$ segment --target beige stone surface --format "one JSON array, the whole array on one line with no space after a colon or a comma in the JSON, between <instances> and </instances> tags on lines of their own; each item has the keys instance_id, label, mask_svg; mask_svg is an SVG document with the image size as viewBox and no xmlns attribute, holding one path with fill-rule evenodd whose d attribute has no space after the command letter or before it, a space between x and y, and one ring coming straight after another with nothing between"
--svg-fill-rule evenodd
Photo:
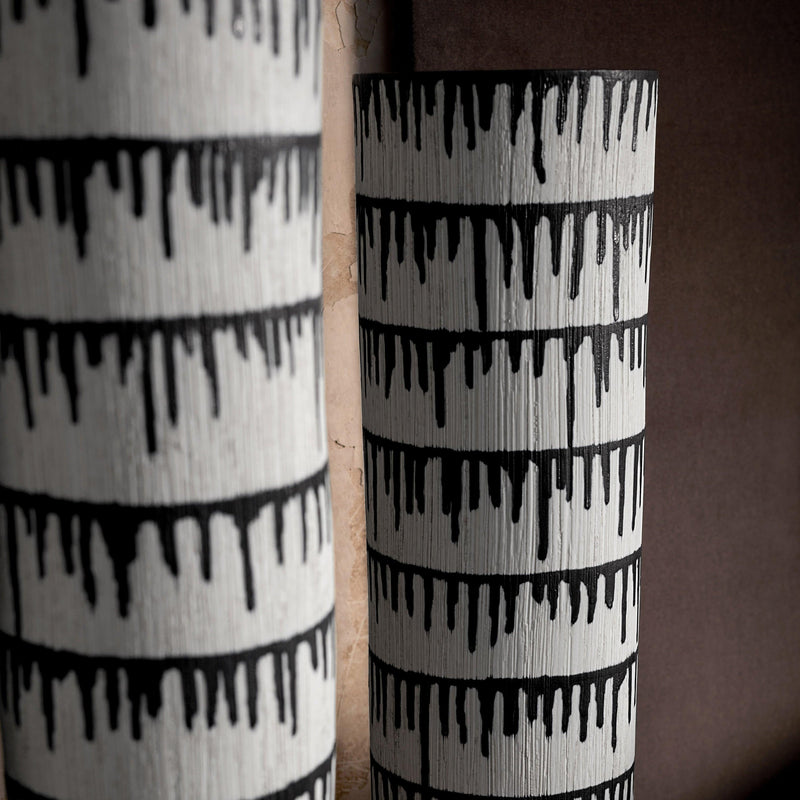
<instances>
[{"instance_id":1,"label":"beige stone surface","mask_svg":"<svg viewBox=\"0 0 800 800\"><path fill-rule=\"evenodd\" d=\"M351 79L353 72L386 70L386 0L324 0L323 94L323 271L325 356L329 446L336 550L337 632L338 667L337 680L337 797L341 800L366 800L369 796L369 733L367 671L367 630L366 565L357 319L357 280L354 205L354 143Z\"/></svg>"}]
</instances>

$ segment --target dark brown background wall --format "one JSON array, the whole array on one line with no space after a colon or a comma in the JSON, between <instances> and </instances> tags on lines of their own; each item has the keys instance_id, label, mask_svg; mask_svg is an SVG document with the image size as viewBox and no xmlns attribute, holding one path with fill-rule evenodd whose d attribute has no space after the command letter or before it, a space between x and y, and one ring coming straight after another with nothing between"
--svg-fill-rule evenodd
<instances>
[{"instance_id":1,"label":"dark brown background wall","mask_svg":"<svg viewBox=\"0 0 800 800\"><path fill-rule=\"evenodd\" d=\"M502 68L654 68L660 71L657 160L648 364L648 421L636 793L641 800L693 800L800 797L796 767L783 774L794 786L767 782L800 757L800 197L800 4L759 2L531 2L524 0L415 0L412 7L415 69Z\"/></svg>"}]
</instances>

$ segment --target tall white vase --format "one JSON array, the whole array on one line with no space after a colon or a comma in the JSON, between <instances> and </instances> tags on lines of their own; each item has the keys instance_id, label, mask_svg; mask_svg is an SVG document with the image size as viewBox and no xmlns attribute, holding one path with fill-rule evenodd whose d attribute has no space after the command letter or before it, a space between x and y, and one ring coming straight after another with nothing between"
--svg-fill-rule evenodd
<instances>
[{"instance_id":1,"label":"tall white vase","mask_svg":"<svg viewBox=\"0 0 800 800\"><path fill-rule=\"evenodd\" d=\"M320 108L320 12L316 0L65 2L19 0L0 11L0 501L0 656L1 722L9 797L61 800L243 800L333 796L334 718L333 569L322 380L319 164Z\"/></svg>"},{"instance_id":2,"label":"tall white vase","mask_svg":"<svg viewBox=\"0 0 800 800\"><path fill-rule=\"evenodd\" d=\"M362 379L369 578L372 786L374 799L483 797L584 799L632 797L634 753L645 405L645 358L657 88L654 72L417 73L407 77L366 75L354 80Z\"/></svg>"}]
</instances>

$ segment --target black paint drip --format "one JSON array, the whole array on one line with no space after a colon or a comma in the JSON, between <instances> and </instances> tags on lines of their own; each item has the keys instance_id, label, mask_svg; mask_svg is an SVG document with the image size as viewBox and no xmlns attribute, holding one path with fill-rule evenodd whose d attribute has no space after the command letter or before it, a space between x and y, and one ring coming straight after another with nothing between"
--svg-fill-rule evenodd
<instances>
[{"instance_id":1,"label":"black paint drip","mask_svg":"<svg viewBox=\"0 0 800 800\"><path fill-rule=\"evenodd\" d=\"M94 740L97 722L92 691L102 673L108 722L112 730L118 730L121 701L119 675L124 673L130 712L131 735L136 740L141 739L142 703L152 719L157 718L162 706L162 680L167 672L176 670L181 678L185 726L190 731L198 712L197 679L199 675L208 701L206 720L209 729L216 724L219 682L221 677L230 723L236 725L241 715L235 685L237 670L244 669L248 680L245 701L250 728L258 725L258 663L267 656L271 659L276 683L275 690L280 722L286 723L287 704L293 735L297 728L296 703L297 655L301 644L310 648L312 668L317 671L322 665L323 678L333 677L333 645L328 653L328 637L334 635L334 618L332 609L320 622L293 637L244 651L206 656L173 656L157 659L86 655L69 651L53 649L0 632L0 690L3 707L9 709L9 698L17 725L21 725L20 700L22 690L30 691L32 668L37 667L41 680L41 706L46 725L48 746L53 751L55 738L55 700L52 684L74 674L82 699L85 739ZM287 681L290 689L287 703L285 688Z\"/></svg>"},{"instance_id":2,"label":"black paint drip","mask_svg":"<svg viewBox=\"0 0 800 800\"><path fill-rule=\"evenodd\" d=\"M333 774L335 766L335 748L322 763L307 774L279 790L259 796L256 800L297 800L306 796L311 800L315 800L317 783L321 783L322 787L321 800L333 800L330 796L330 790L333 785ZM16 781L6 773L5 780L8 793L8 800L56 800L53 798L39 794Z\"/></svg>"},{"instance_id":3,"label":"black paint drip","mask_svg":"<svg viewBox=\"0 0 800 800\"><path fill-rule=\"evenodd\" d=\"M308 557L308 496L313 496L316 506L319 531L317 548L321 550L325 541L331 542L331 531L323 529L329 492L328 469L327 464L306 479L283 487L215 501L170 505L125 505L117 503L97 503L68 500L14 490L0 485L0 508L4 510L16 634L22 632L22 610L20 605L17 512L22 516L28 536L35 536L39 578L45 577L45 554L48 544L46 532L49 516L56 521L65 574L75 574L75 537L76 531L82 584L87 602L94 608L97 601L97 588L91 556L93 536L100 534L113 567L119 616L128 616L131 597L129 570L138 558L138 539L142 526L153 523L158 530L163 562L176 578L180 573L176 544L176 528L179 522L188 519L195 522L200 536L200 571L206 582L212 579L210 520L215 515L230 517L238 531L247 610L254 610L256 603L249 529L265 508L270 507L274 512L276 553L279 563L283 563L284 511L289 502L300 500L303 559Z\"/></svg>"},{"instance_id":4,"label":"black paint drip","mask_svg":"<svg viewBox=\"0 0 800 800\"><path fill-rule=\"evenodd\" d=\"M491 736L495 729L495 701L499 694L503 705L502 734L508 737L516 737L520 728L520 702L523 698L527 721L530 725L539 718L539 702L541 698L541 719L548 739L553 735L553 714L556 693L560 693L562 702L562 733L568 732L573 708L573 689L579 688L578 712L581 742L587 739L591 700L594 695L596 710L596 727L601 730L605 724L605 699L607 684L611 680L611 748L616 751L619 696L622 685L627 679L628 705L628 723L632 718L635 688L637 653L633 653L621 663L590 672L562 676L544 675L536 677L472 679L450 678L405 670L389 664L369 651L370 722L376 727L381 722L384 738L388 732L388 719L390 712L396 728L400 728L404 721L407 729L414 732L419 726L421 751L421 785L429 785L430 765L429 743L423 733L427 731L433 705L430 701L432 690L437 689L440 732L445 739L454 734L457 725L462 744L468 742L469 728L466 718L467 693L476 692L479 700L481 753L484 757L489 758ZM455 693L455 721L451 716L453 708L449 698ZM392 682L393 705L389 706L389 678ZM404 711L400 700L404 686L407 703Z\"/></svg>"},{"instance_id":5,"label":"black paint drip","mask_svg":"<svg viewBox=\"0 0 800 800\"><path fill-rule=\"evenodd\" d=\"M307 795L312 800L316 797L316 789L317 783L322 783L322 800L333 800L330 796L330 789L332 785L335 756L334 751L317 767L307 774L282 789L259 796L256 800L296 800ZM12 778L6 773L5 780L9 800L56 800L54 798L35 792Z\"/></svg>"},{"instance_id":6,"label":"black paint drip","mask_svg":"<svg viewBox=\"0 0 800 800\"><path fill-rule=\"evenodd\" d=\"M161 338L169 420L175 426L178 416L178 399L174 350L176 342L181 341L187 354L191 355L198 341L204 369L208 377L214 416L219 416L219 394L215 334L233 331L238 351L243 358L248 358L248 335L253 337L261 350L269 374L286 362L283 347L288 350L290 370L294 372L294 337L303 337L308 326L313 337L319 417L320 381L323 360L321 299L315 298L291 305L244 313L144 320L59 322L0 314L0 368L9 360L15 361L20 378L28 426L33 429L35 422L31 397L33 381L30 360L36 362L41 392L48 395L47 363L51 355L51 340L54 341L58 365L66 387L73 424L79 422L80 373L76 361L76 349L78 338L84 341L89 369L101 365L104 357L103 343L107 339L115 340L121 384L125 384L135 342L140 347L142 363L140 378L144 422L149 453L155 453L158 448L156 433L156 409L153 382L153 339L157 336ZM28 348L35 338L36 359L29 358Z\"/></svg>"},{"instance_id":7,"label":"black paint drip","mask_svg":"<svg viewBox=\"0 0 800 800\"><path fill-rule=\"evenodd\" d=\"M399 800L401 789L407 800L475 800L479 795L439 789L408 780L385 768L371 754L371 779L373 800ZM592 786L583 787L562 793L544 795L504 796L492 793L491 800L627 800L631 800L633 784L633 765L628 770L616 777Z\"/></svg>"},{"instance_id":8,"label":"black paint drip","mask_svg":"<svg viewBox=\"0 0 800 800\"><path fill-rule=\"evenodd\" d=\"M519 373L522 365L538 379L543 373L547 341L560 341L562 357L567 365L569 381L565 398L569 442L572 442L575 418L575 358L586 337L590 340L593 361L596 407L600 407L604 391L609 392L611 345L612 339L616 336L619 361L624 364L626 333L628 337L629 369L642 368L646 346L647 316L607 325L579 326L556 329L497 331L492 332L433 330L385 324L361 318L359 322L360 331L362 384L383 385L385 397L389 398L394 370L398 360L402 361L404 387L408 392L412 387L412 351L416 354L418 387L427 395L432 382L437 425L444 428L446 420L445 372L458 350L462 352L465 368L465 387L470 390L474 384L474 362L476 354L481 353L482 373L486 375L495 362L494 355L501 354L509 361L513 373ZM381 356L384 367L383 376L380 370Z\"/></svg>"},{"instance_id":9,"label":"black paint drip","mask_svg":"<svg viewBox=\"0 0 800 800\"><path fill-rule=\"evenodd\" d=\"M571 217L573 230L569 278L569 298L578 298L584 261L585 228L590 215L595 215L597 225L596 264L605 263L609 218L612 232L612 279L614 319L619 320L620 266L621 250L630 250L639 238L638 264L644 267L644 280L648 279L653 217L653 194L581 202L495 205L428 202L375 198L357 194L356 201L358 240L359 280L365 290L377 267L367 252L375 247L375 217L379 225L381 298L386 301L387 293L389 256L392 251L392 230L394 234L394 250L399 264L405 261L406 220L410 224L413 256L421 284L426 283L428 264L434 259L439 240L446 233L448 260L453 263L461 246L462 223L471 226L473 233L474 277L474 295L478 313L478 328L485 331L487 326L487 271L499 272L502 268L505 287L510 289L512 273L515 266L521 269L524 295L529 301L534 295L537 237L544 232L542 221L547 219L553 274L560 275L565 222ZM502 250L502 264L488 261L486 234L489 222L496 228ZM514 264L514 248L518 238L521 250L521 264Z\"/></svg>"},{"instance_id":10,"label":"black paint drip","mask_svg":"<svg viewBox=\"0 0 800 800\"><path fill-rule=\"evenodd\" d=\"M303 60L313 53L315 73L318 65L319 34L321 17L320 0L311 0L315 10L313 52L310 37L312 26L309 8L309 0L294 0L293 28L294 72L299 75ZM266 42L276 57L280 55L281 22L277 0L249 0L253 19L251 37L257 43ZM92 40L86 0L73 0L75 35L79 76L85 76L89 70L90 47ZM231 34L237 39L244 39L246 31L242 0L230 0L231 9L229 14ZM206 33L209 39L217 34L217 0L203 0L197 4L204 6L203 22ZM156 0L143 0L142 25L148 29L156 29L159 24ZM15 0L12 4L12 21L18 24L25 24L26 0ZM191 0L179 0L184 14L191 14ZM47 0L38 0L38 8L45 9L49 6ZM264 36L264 29L268 25L270 31Z\"/></svg>"},{"instance_id":11,"label":"black paint drip","mask_svg":"<svg viewBox=\"0 0 800 800\"><path fill-rule=\"evenodd\" d=\"M632 603L637 603L641 553L640 548L624 558L584 568L527 574L476 574L449 572L401 562L383 554L368 544L367 551L369 597L375 612L375 620L379 623L381 600L390 601L392 611L396 613L400 610L400 581L401 577L407 615L413 617L419 605L414 586L415 578L423 587L424 626L426 633L431 630L435 594L440 593L438 608L447 610L448 629L455 630L455 612L463 586L466 590L468 606L467 611L468 645L470 652L476 652L477 642L479 597L484 590L489 592L490 647L497 645L501 628L500 601L502 596L505 612L502 630L506 635L515 631L517 602L521 587L527 584L531 586L533 598L537 604L548 603L550 620L556 619L561 583L568 585L571 623L575 624L580 616L582 597L581 587L585 588L588 604L586 622L593 623L598 597L598 582L601 575L604 579L604 602L610 610L616 602L618 577L621 585L621 641L625 643L627 635L628 589L629 572L633 585Z\"/></svg>"},{"instance_id":12,"label":"black paint drip","mask_svg":"<svg viewBox=\"0 0 800 800\"><path fill-rule=\"evenodd\" d=\"M615 87L621 84L621 102L615 137L620 141L631 86L635 80L637 86L633 108L634 114L631 148L636 151L638 143L638 124L645 83L647 87L645 128L649 129L657 98L657 75L649 72L557 72L540 71L533 73L449 73L421 73L389 79L369 74L356 76L353 89L357 139L370 139L372 121L378 141L382 140L384 112L388 111L392 122L400 121L402 142L409 141L409 120L413 113L416 150L422 150L422 114L432 117L439 112L436 89L442 83L443 105L440 113L447 156L452 157L456 106L460 105L460 116L467 135L467 150L476 149L476 120L482 131L491 131L494 116L496 91L499 86L509 86L509 133L511 145L515 145L519 121L524 110L527 91L532 90L531 121L534 141L532 157L537 178L543 184L546 180L543 155L542 121L546 96L552 89L558 92L556 124L558 135L563 135L568 116L569 96L574 87L578 94L576 130L578 144L582 140L584 116L592 77L599 77L603 84L603 140L605 151L609 149L612 120L612 94ZM363 143L360 175L364 176Z\"/></svg>"},{"instance_id":13,"label":"black paint drip","mask_svg":"<svg viewBox=\"0 0 800 800\"><path fill-rule=\"evenodd\" d=\"M611 502L611 455L616 452L618 463L618 534L623 535L627 454L632 450L634 489L629 500L634 510L642 504L644 456L644 431L622 440L562 449L506 451L470 451L412 445L393 441L364 430L365 495L372 538L378 540L379 465L383 472L384 496L392 498L395 530L399 530L401 512L425 514L425 472L430 460L440 461L441 478L442 514L450 517L452 542L457 542L460 535L460 516L466 498L469 511L477 509L488 498L494 508L499 508L503 499L503 473L510 483L511 516L514 523L519 522L523 501L523 491L531 465L536 467L538 526L537 557L543 561L549 552L549 514L555 476L555 488L564 493L567 504L573 501L574 474L577 460L582 461L584 480L583 507L589 509L592 503L592 477L595 459L599 458L606 506ZM635 513L632 513L631 529L635 528ZM465 498L464 485L465 476L467 485Z\"/></svg>"},{"instance_id":14,"label":"black paint drip","mask_svg":"<svg viewBox=\"0 0 800 800\"><path fill-rule=\"evenodd\" d=\"M140 218L145 212L147 198L159 198L164 255L171 259L174 250L170 202L174 181L176 160L181 153L187 158L187 179L192 203L198 207L208 204L212 222L219 225L222 215L229 224L233 221L233 187L235 170L241 173L241 196L236 200L241 209L244 251L251 248L252 201L262 181L266 184L265 196L269 204L277 202L276 185L279 172L283 172L285 217L289 219L294 211L291 200L296 193L296 213L311 210L316 217L319 211L320 139L318 134L179 140L103 138L43 139L0 139L0 160L6 173L11 221L16 225L22 221L17 175L20 170L26 177L29 205L36 218L42 215L40 162L49 165L53 180L57 221L60 226L70 222L74 230L78 254L83 259L87 250L87 237L91 229L87 199L86 184L97 165L104 165L110 188L115 192L121 189L120 168L126 160L130 173L131 208L134 216ZM157 154L160 167L160 187L146 187L142 160L151 151ZM297 165L297 179L292 180L294 161Z\"/></svg>"}]
</instances>

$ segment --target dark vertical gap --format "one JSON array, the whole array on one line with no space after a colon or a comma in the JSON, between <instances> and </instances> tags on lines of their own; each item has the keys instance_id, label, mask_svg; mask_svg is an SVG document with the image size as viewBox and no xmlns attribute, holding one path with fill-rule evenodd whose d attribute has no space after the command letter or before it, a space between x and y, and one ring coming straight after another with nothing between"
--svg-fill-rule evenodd
<instances>
[{"instance_id":1,"label":"dark vertical gap","mask_svg":"<svg viewBox=\"0 0 800 800\"><path fill-rule=\"evenodd\" d=\"M413 3L402 0L389 0L386 18L389 33L388 60L388 67L393 72L412 72L415 67L413 36Z\"/></svg>"}]
</instances>

